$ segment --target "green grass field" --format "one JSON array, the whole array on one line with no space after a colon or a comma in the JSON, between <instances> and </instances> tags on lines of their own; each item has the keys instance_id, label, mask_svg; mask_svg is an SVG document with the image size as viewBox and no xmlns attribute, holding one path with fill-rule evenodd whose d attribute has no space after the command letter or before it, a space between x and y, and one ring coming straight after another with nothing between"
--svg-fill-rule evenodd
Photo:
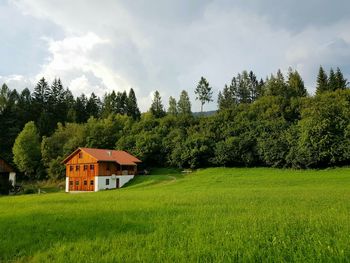
<instances>
[{"instance_id":1,"label":"green grass field","mask_svg":"<svg viewBox=\"0 0 350 263\"><path fill-rule=\"evenodd\" d=\"M241 261L246 262L350 262L350 169L342 168L317 171L298 171L261 168L247 169L204 169L188 175L181 175L175 171L159 170L156 175L137 178L124 189L80 194L54 193L42 195L25 195L0 198L0 262L14 261L25 262L223 262Z\"/></svg>"}]
</instances>

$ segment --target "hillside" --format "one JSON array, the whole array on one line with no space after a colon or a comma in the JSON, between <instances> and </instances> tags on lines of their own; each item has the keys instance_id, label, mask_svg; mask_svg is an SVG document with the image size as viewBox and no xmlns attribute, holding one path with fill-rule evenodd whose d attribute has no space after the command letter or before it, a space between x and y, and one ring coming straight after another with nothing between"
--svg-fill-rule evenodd
<instances>
[{"instance_id":1,"label":"hillside","mask_svg":"<svg viewBox=\"0 0 350 263\"><path fill-rule=\"evenodd\" d=\"M0 261L41 262L53 261L58 262L179 262L285 261L291 262L322 261L350 261L350 247L349 243L350 227L349 215L350 211L350 169L340 169L297 171L262 168L240 169L216 168L202 170L186 175L163 169L151 176L139 177L123 189L91 193L74 194L58 193L0 198Z\"/></svg>"}]
</instances>

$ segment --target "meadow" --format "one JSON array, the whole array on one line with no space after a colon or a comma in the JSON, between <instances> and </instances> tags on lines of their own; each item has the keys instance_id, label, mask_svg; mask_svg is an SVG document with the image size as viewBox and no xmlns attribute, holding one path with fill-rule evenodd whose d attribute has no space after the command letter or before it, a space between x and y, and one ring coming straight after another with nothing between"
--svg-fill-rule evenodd
<instances>
[{"instance_id":1,"label":"meadow","mask_svg":"<svg viewBox=\"0 0 350 263\"><path fill-rule=\"evenodd\" d=\"M55 193L0 197L0 262L201 262L350 262L350 168L342 168L319 170L287 170L267 168L211 168L184 175L174 170L161 169L149 176L138 177L124 189L78 194Z\"/></svg>"}]
</instances>

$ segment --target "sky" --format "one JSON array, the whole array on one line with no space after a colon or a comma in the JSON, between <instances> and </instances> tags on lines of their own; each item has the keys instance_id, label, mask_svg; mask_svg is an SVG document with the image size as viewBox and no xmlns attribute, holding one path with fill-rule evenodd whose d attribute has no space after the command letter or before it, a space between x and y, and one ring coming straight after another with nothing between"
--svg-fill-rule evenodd
<instances>
[{"instance_id":1,"label":"sky","mask_svg":"<svg viewBox=\"0 0 350 263\"><path fill-rule=\"evenodd\" d=\"M202 75L208 80L214 92L213 102L204 106L204 110L215 110L218 91L231 81L232 77L243 70L253 70L257 77L264 78L280 69L285 72L291 67L299 71L304 80L310 94L314 93L317 73L320 65L327 69L340 67L345 76L350 80L350 0L310 0L306 1L266 0L190 0L137 0L129 1L107 0L0 0L0 30L1 34L0 55L0 83L7 83L10 88L20 91L26 87L32 90L39 79L44 77L51 83L55 77L60 77L65 87L69 87L75 96L94 93L102 97L107 92L134 89L136 94L141 111L148 111L155 89L160 92L164 105L167 106L169 95L178 99L182 90L188 91L192 102L192 111L200 111L200 104L195 99L194 89Z\"/></svg>"}]
</instances>

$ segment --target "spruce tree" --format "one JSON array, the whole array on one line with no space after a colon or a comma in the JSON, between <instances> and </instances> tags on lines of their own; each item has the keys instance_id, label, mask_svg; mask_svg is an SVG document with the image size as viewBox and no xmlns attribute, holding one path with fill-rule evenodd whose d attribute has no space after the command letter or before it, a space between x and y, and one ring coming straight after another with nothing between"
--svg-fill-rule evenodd
<instances>
[{"instance_id":1,"label":"spruce tree","mask_svg":"<svg viewBox=\"0 0 350 263\"><path fill-rule=\"evenodd\" d=\"M230 108L234 106L237 102L232 84L229 88L226 84L222 92L222 94L220 90L218 97L218 106L219 110L222 110ZM231 83L235 83L234 81Z\"/></svg>"},{"instance_id":2,"label":"spruce tree","mask_svg":"<svg viewBox=\"0 0 350 263\"><path fill-rule=\"evenodd\" d=\"M177 110L179 114L186 115L190 115L192 114L191 109L191 104L189 96L187 92L188 91L182 90L179 100L177 104Z\"/></svg>"},{"instance_id":3,"label":"spruce tree","mask_svg":"<svg viewBox=\"0 0 350 263\"><path fill-rule=\"evenodd\" d=\"M316 93L316 94L320 94L328 90L328 77L324 70L322 66L320 66L317 78Z\"/></svg>"},{"instance_id":4,"label":"spruce tree","mask_svg":"<svg viewBox=\"0 0 350 263\"><path fill-rule=\"evenodd\" d=\"M171 96L169 98L169 103L168 112L167 110L168 114L174 115L177 115L178 111L177 110L177 104L176 99Z\"/></svg>"},{"instance_id":5,"label":"spruce tree","mask_svg":"<svg viewBox=\"0 0 350 263\"><path fill-rule=\"evenodd\" d=\"M203 112L203 105L212 101L213 101L212 96L213 93L208 81L203 77L202 76L195 90L196 98L197 101L198 99L201 103L201 112Z\"/></svg>"},{"instance_id":6,"label":"spruce tree","mask_svg":"<svg viewBox=\"0 0 350 263\"><path fill-rule=\"evenodd\" d=\"M337 85L338 85L336 76L334 71L332 67L330 70L328 81L328 86L327 90L330 91L335 91L337 89Z\"/></svg>"},{"instance_id":7,"label":"spruce tree","mask_svg":"<svg viewBox=\"0 0 350 263\"><path fill-rule=\"evenodd\" d=\"M289 97L304 97L307 95L307 91L304 85L304 83L300 75L297 70L293 71L290 67L288 75L288 79L287 83L288 85Z\"/></svg>"},{"instance_id":8,"label":"spruce tree","mask_svg":"<svg viewBox=\"0 0 350 263\"><path fill-rule=\"evenodd\" d=\"M33 101L34 101L36 105L40 106L41 108L45 106L43 105L46 105L48 99L49 87L44 77L43 78L39 80L39 81L34 89L33 96Z\"/></svg>"},{"instance_id":9,"label":"spruce tree","mask_svg":"<svg viewBox=\"0 0 350 263\"><path fill-rule=\"evenodd\" d=\"M155 91L153 100L151 106L150 111L156 118L160 118L166 115L161 99L160 93L157 91Z\"/></svg>"},{"instance_id":10,"label":"spruce tree","mask_svg":"<svg viewBox=\"0 0 350 263\"><path fill-rule=\"evenodd\" d=\"M338 66L335 74L336 84L336 89L346 89L347 87L347 79L345 79L339 67Z\"/></svg>"},{"instance_id":11,"label":"spruce tree","mask_svg":"<svg viewBox=\"0 0 350 263\"><path fill-rule=\"evenodd\" d=\"M100 112L100 107L101 103L99 98L93 93L92 93L88 101L87 100L86 109L87 114L90 118L91 116L95 117L98 117Z\"/></svg>"},{"instance_id":12,"label":"spruce tree","mask_svg":"<svg viewBox=\"0 0 350 263\"><path fill-rule=\"evenodd\" d=\"M127 115L132 117L135 120L139 120L141 115L140 111L137 104L137 99L134 90L131 88L128 95L127 102Z\"/></svg>"},{"instance_id":13,"label":"spruce tree","mask_svg":"<svg viewBox=\"0 0 350 263\"><path fill-rule=\"evenodd\" d=\"M86 109L87 103L87 99L85 95L85 94L80 95L82 96L77 97L75 105L76 119L77 122L80 123L86 122L89 117Z\"/></svg>"}]
</instances>

